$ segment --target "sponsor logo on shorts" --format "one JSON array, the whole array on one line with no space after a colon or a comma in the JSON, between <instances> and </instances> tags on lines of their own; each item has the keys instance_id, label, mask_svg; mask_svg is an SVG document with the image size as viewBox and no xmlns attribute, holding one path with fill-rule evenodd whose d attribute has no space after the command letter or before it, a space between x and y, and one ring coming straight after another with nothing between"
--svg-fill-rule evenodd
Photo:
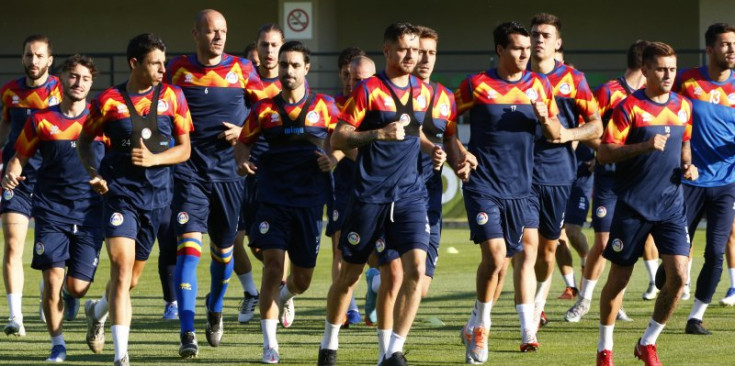
<instances>
[{"instance_id":1,"label":"sponsor logo on shorts","mask_svg":"<svg viewBox=\"0 0 735 366\"><path fill-rule=\"evenodd\" d=\"M37 242L35 245L35 251L37 255L41 255L45 252L45 248L42 242Z\"/></svg>"},{"instance_id":2,"label":"sponsor logo on shorts","mask_svg":"<svg viewBox=\"0 0 735 366\"><path fill-rule=\"evenodd\" d=\"M2 198L7 201L12 199L14 195L14 194L13 190L5 190L4 192L3 190Z\"/></svg>"},{"instance_id":3,"label":"sponsor logo on shorts","mask_svg":"<svg viewBox=\"0 0 735 366\"><path fill-rule=\"evenodd\" d=\"M486 212L481 212L476 215L476 223L479 225L485 225L488 221L489 218Z\"/></svg>"},{"instance_id":4,"label":"sponsor logo on shorts","mask_svg":"<svg viewBox=\"0 0 735 366\"><path fill-rule=\"evenodd\" d=\"M269 223L266 221L264 221L259 224L259 232L262 234L266 234L269 230Z\"/></svg>"},{"instance_id":5,"label":"sponsor logo on shorts","mask_svg":"<svg viewBox=\"0 0 735 366\"><path fill-rule=\"evenodd\" d=\"M160 98L157 104L157 112L160 113L167 111L169 109L169 105L167 101Z\"/></svg>"},{"instance_id":6,"label":"sponsor logo on shorts","mask_svg":"<svg viewBox=\"0 0 735 366\"><path fill-rule=\"evenodd\" d=\"M334 209L332 213L332 219L333 221L337 221L339 218L339 211L336 209Z\"/></svg>"},{"instance_id":7,"label":"sponsor logo on shorts","mask_svg":"<svg viewBox=\"0 0 735 366\"><path fill-rule=\"evenodd\" d=\"M93 267L97 267L99 262L98 257L95 257L93 261Z\"/></svg>"},{"instance_id":8,"label":"sponsor logo on shorts","mask_svg":"<svg viewBox=\"0 0 735 366\"><path fill-rule=\"evenodd\" d=\"M225 77L226 81L230 83L231 84L237 83L238 79L238 75L233 72L228 72Z\"/></svg>"},{"instance_id":9,"label":"sponsor logo on shorts","mask_svg":"<svg viewBox=\"0 0 735 366\"><path fill-rule=\"evenodd\" d=\"M141 132L141 137L146 140L150 138L152 134L151 130L150 129L146 127Z\"/></svg>"},{"instance_id":10,"label":"sponsor logo on shorts","mask_svg":"<svg viewBox=\"0 0 735 366\"><path fill-rule=\"evenodd\" d=\"M381 238L380 238L376 241L375 246L377 252L382 253L385 249L385 241Z\"/></svg>"},{"instance_id":11,"label":"sponsor logo on shorts","mask_svg":"<svg viewBox=\"0 0 735 366\"><path fill-rule=\"evenodd\" d=\"M307 114L306 119L311 123L315 123L319 121L319 114L315 111L311 111Z\"/></svg>"},{"instance_id":12,"label":"sponsor logo on shorts","mask_svg":"<svg viewBox=\"0 0 735 366\"><path fill-rule=\"evenodd\" d=\"M621 252L623 250L624 246L624 245L621 239L616 238L611 243L613 251L617 252Z\"/></svg>"},{"instance_id":13,"label":"sponsor logo on shorts","mask_svg":"<svg viewBox=\"0 0 735 366\"><path fill-rule=\"evenodd\" d=\"M123 215L121 213L117 212L116 212L112 214L110 218L110 224L114 226L119 226L123 223L124 219Z\"/></svg>"},{"instance_id":14,"label":"sponsor logo on shorts","mask_svg":"<svg viewBox=\"0 0 735 366\"><path fill-rule=\"evenodd\" d=\"M607 214L607 210L605 206L599 206L596 210L596 216L599 218L604 218Z\"/></svg>"},{"instance_id":15,"label":"sponsor logo on shorts","mask_svg":"<svg viewBox=\"0 0 735 366\"><path fill-rule=\"evenodd\" d=\"M192 287L190 283L186 283L182 282L179 286L181 290L185 290L190 291L192 290Z\"/></svg>"},{"instance_id":16,"label":"sponsor logo on shorts","mask_svg":"<svg viewBox=\"0 0 735 366\"><path fill-rule=\"evenodd\" d=\"M188 222L189 220L189 216L187 212L182 212L184 211L177 213L177 222L182 225Z\"/></svg>"},{"instance_id":17,"label":"sponsor logo on shorts","mask_svg":"<svg viewBox=\"0 0 735 366\"><path fill-rule=\"evenodd\" d=\"M349 243L353 245L356 245L360 243L360 237L358 233L354 232L350 232L347 238Z\"/></svg>"}]
</instances>

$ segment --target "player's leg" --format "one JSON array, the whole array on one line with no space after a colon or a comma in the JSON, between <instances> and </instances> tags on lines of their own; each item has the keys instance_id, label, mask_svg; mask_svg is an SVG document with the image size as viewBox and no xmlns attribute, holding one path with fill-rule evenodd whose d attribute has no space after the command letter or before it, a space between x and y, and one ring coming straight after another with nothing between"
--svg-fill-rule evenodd
<instances>
[{"instance_id":1,"label":"player's leg","mask_svg":"<svg viewBox=\"0 0 735 366\"><path fill-rule=\"evenodd\" d=\"M177 254L177 239L175 231L175 217L172 213L170 206L163 213L157 237L159 246L158 269L159 278L163 294L164 304L164 312L162 318L171 320L178 319L178 304L176 296L175 274Z\"/></svg>"},{"instance_id":2,"label":"player's leg","mask_svg":"<svg viewBox=\"0 0 735 366\"><path fill-rule=\"evenodd\" d=\"M9 309L10 313L8 322L4 329L5 333L9 335L24 336L25 330L23 325L22 300L24 277L22 258L24 245L28 227L29 220L28 216L17 212L5 212L0 217L2 221L4 243L3 274Z\"/></svg>"},{"instance_id":3,"label":"player's leg","mask_svg":"<svg viewBox=\"0 0 735 366\"><path fill-rule=\"evenodd\" d=\"M648 275L649 283L647 290L642 295L643 300L651 300L655 299L658 293L658 290L655 285L655 277L659 264L659 254L652 237L650 234L646 240L643 255L644 263Z\"/></svg>"},{"instance_id":4,"label":"player's leg","mask_svg":"<svg viewBox=\"0 0 735 366\"><path fill-rule=\"evenodd\" d=\"M378 357L378 363L384 358L389 344L394 324L393 321L395 301L403 281L403 275L401 259L397 251L385 249L385 243L381 237L376 245L376 251L378 251L380 276L380 287L378 292L376 309L377 315Z\"/></svg>"},{"instance_id":5,"label":"player's leg","mask_svg":"<svg viewBox=\"0 0 735 366\"><path fill-rule=\"evenodd\" d=\"M264 268L261 283L259 308L260 306L261 327L263 338L263 362L275 363L279 361L279 356L278 352L279 348L276 336L279 314L280 297L282 272L284 271L284 264L285 250L274 248L263 248Z\"/></svg>"},{"instance_id":6,"label":"player's leg","mask_svg":"<svg viewBox=\"0 0 735 366\"><path fill-rule=\"evenodd\" d=\"M731 229L731 233L728 242L726 251L726 255L730 285L727 292L725 297L719 303L724 306L731 306L735 305L735 221L734 221Z\"/></svg>"}]
</instances>

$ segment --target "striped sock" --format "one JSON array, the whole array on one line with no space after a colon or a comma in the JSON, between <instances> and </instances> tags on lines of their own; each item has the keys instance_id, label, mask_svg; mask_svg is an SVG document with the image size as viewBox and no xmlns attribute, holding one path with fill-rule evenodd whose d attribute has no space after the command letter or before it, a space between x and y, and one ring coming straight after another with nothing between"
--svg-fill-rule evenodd
<instances>
[{"instance_id":1,"label":"striped sock","mask_svg":"<svg viewBox=\"0 0 735 366\"><path fill-rule=\"evenodd\" d=\"M221 312L223 307L223 302L224 298L234 266L234 262L232 260L232 247L226 248L224 253L222 253L214 246L212 246L210 251L212 260L210 265L211 281L211 289L209 299L208 310L212 312Z\"/></svg>"},{"instance_id":2,"label":"striped sock","mask_svg":"<svg viewBox=\"0 0 735 366\"><path fill-rule=\"evenodd\" d=\"M201 251L201 241L193 238L181 238L177 244L177 259L174 277L176 297L179 309L180 329L181 333L194 331L194 324L195 306L198 286L197 283L197 267L200 259Z\"/></svg>"}]
</instances>

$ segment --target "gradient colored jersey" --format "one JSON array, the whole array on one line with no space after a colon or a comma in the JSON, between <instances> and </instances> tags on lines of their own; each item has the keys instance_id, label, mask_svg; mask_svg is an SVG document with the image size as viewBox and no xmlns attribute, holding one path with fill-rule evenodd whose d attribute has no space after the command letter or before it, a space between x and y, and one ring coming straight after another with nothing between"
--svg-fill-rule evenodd
<instances>
[{"instance_id":1,"label":"gradient colored jersey","mask_svg":"<svg viewBox=\"0 0 735 366\"><path fill-rule=\"evenodd\" d=\"M185 95L194 125L194 130L191 134L191 156L189 160L175 167L175 174L177 178L186 180L195 179L208 182L218 182L238 180L232 145L223 138L217 137L227 129L223 123L227 122L241 127L250 112L251 101L257 100L257 93L261 92L263 87L252 63L248 60L223 53L221 62L213 66L204 66L197 60L196 55L180 56L171 61L167 67L167 78L172 84L180 87Z\"/></svg>"},{"instance_id":2,"label":"gradient colored jersey","mask_svg":"<svg viewBox=\"0 0 735 366\"><path fill-rule=\"evenodd\" d=\"M533 109L533 103L540 100L546 104L551 119L560 113L553 98L552 89L547 77L530 71L525 71L520 79L512 82L500 79L495 68L482 73L471 75L462 82L455 94L458 116L469 110L471 134L468 150L477 157L479 165L472 173L468 182L464 184L464 189L483 195L506 199L521 198L528 196L531 192L532 171L534 163L533 150L536 130L539 123Z\"/></svg>"},{"instance_id":3,"label":"gradient colored jersey","mask_svg":"<svg viewBox=\"0 0 735 366\"><path fill-rule=\"evenodd\" d=\"M450 137L456 135L456 105L453 93L447 88L441 84L432 82L431 86L433 93L430 114L431 119L425 119L422 124L422 129L425 135L432 143L443 147L443 141L445 137ZM425 184L434 179L438 179L441 183L441 170L434 170L432 157L422 152L420 156L420 168Z\"/></svg>"},{"instance_id":4,"label":"gradient colored jersey","mask_svg":"<svg viewBox=\"0 0 735 366\"><path fill-rule=\"evenodd\" d=\"M344 107L346 103L349 98L349 95L343 95L341 91L338 94L334 96L335 103L338 109L341 111Z\"/></svg>"},{"instance_id":5,"label":"gradient colored jersey","mask_svg":"<svg viewBox=\"0 0 735 366\"><path fill-rule=\"evenodd\" d=\"M678 75L674 89L691 100L693 105L693 128L691 141L692 161L699 171L699 178L694 181L684 181L685 184L701 187L715 187L727 185L735 182L735 76L731 70L728 80L721 83L711 80L708 74L707 66L688 70Z\"/></svg>"},{"instance_id":6,"label":"gradient colored jersey","mask_svg":"<svg viewBox=\"0 0 735 366\"><path fill-rule=\"evenodd\" d=\"M419 127L425 117L433 90L411 74L408 86L401 88L390 82L384 72L364 80L353 91L342 112L342 120L360 131L376 130L398 120L405 114L407 127L405 139L401 141L376 141L358 148L357 167L354 191L356 197L360 202L376 204L390 203L402 199L419 197L424 198L426 194L424 182L418 170L418 162L420 151L419 131L409 132L411 126ZM399 98L396 102L392 92Z\"/></svg>"},{"instance_id":7,"label":"gradient colored jersey","mask_svg":"<svg viewBox=\"0 0 735 366\"><path fill-rule=\"evenodd\" d=\"M106 153L100 165L99 174L106 179L110 190L106 195L124 197L138 209L151 210L169 205L172 197L169 187L171 180L169 166L158 166L146 168L134 166L131 159L131 153L111 148ZM99 136L103 134L109 138L114 146L131 144L130 138L132 131L132 126L129 111L116 85L102 92L93 100L90 110L89 120L82 129L91 136ZM178 87L163 83L157 105L158 115L158 132L171 138L189 133L193 128L190 112L182 90ZM131 94L130 98L138 113L145 117L149 112L154 91L152 87L148 92L141 94Z\"/></svg>"},{"instance_id":8,"label":"gradient colored jersey","mask_svg":"<svg viewBox=\"0 0 735 366\"><path fill-rule=\"evenodd\" d=\"M102 227L101 196L93 191L89 183L89 178L77 154L76 145L77 139L88 116L88 108L81 114L71 118L64 116L58 105L48 109L35 112L28 119L14 146L19 157L30 158L39 151L42 158L42 163L38 170L33 199L33 216L48 221L77 225ZM104 144L100 139L94 142L95 164L98 164L104 153Z\"/></svg>"},{"instance_id":9,"label":"gradient colored jersey","mask_svg":"<svg viewBox=\"0 0 735 366\"><path fill-rule=\"evenodd\" d=\"M62 96L61 82L57 77L49 75L44 84L37 87L26 87L26 76L6 83L0 90L0 97L2 101L2 118L4 122L10 124L10 130L6 144L3 149L3 163L6 164L15 154L15 143L22 131L25 123L33 111L43 109L60 104ZM33 182L35 175L35 171L40 165L40 157L30 160L24 169L24 175Z\"/></svg>"},{"instance_id":10,"label":"gradient colored jersey","mask_svg":"<svg viewBox=\"0 0 735 366\"><path fill-rule=\"evenodd\" d=\"M260 77L262 82L263 87L262 90L257 93L258 100L273 98L281 92L282 88L282 84L278 77L272 78L266 78ZM257 164L260 158L268 149L268 145L263 136L253 145L251 152L251 161Z\"/></svg>"},{"instance_id":11,"label":"gradient colored jersey","mask_svg":"<svg viewBox=\"0 0 735 366\"><path fill-rule=\"evenodd\" d=\"M680 181L682 141L690 141L692 129L692 103L673 91L666 103L660 104L650 100L643 89L635 92L616 107L602 138L602 144L628 145L647 142L657 134L669 136L664 150L641 154L617 163L614 191L618 194L618 198L649 221L658 221L668 219L684 208Z\"/></svg>"},{"instance_id":12,"label":"gradient colored jersey","mask_svg":"<svg viewBox=\"0 0 735 366\"><path fill-rule=\"evenodd\" d=\"M553 94L559 110L558 119L564 128L575 128L584 123L585 118L593 116L598 110L598 106L593 94L588 85L583 73L556 60L554 69L546 75L553 89ZM533 182L537 184L548 185L570 185L576 179L577 169L575 152L571 142L560 144L551 143L543 136L540 124L537 128L534 155Z\"/></svg>"},{"instance_id":13,"label":"gradient colored jersey","mask_svg":"<svg viewBox=\"0 0 735 366\"><path fill-rule=\"evenodd\" d=\"M613 112L617 105L635 91L626 81L624 77L620 77L606 82L595 90L594 94L599 106L599 111L603 125L603 131L607 129L608 124L611 119ZM597 163L595 167L595 172L599 174L614 174L615 170L615 164L601 164Z\"/></svg>"},{"instance_id":14,"label":"gradient colored jersey","mask_svg":"<svg viewBox=\"0 0 735 366\"><path fill-rule=\"evenodd\" d=\"M258 172L258 186L257 201L290 207L313 207L325 204L330 193L330 173L320 171L317 161L317 152L325 153L321 145L335 125L339 114L332 97L321 94L316 94L304 113L303 127L300 127L302 111L310 95L306 94L301 100L294 104L286 104L280 97L263 100L256 105L238 139L243 143L253 145L262 134L270 147L261 157ZM287 116L282 115L277 105L279 100ZM292 126L291 121L297 122Z\"/></svg>"}]
</instances>

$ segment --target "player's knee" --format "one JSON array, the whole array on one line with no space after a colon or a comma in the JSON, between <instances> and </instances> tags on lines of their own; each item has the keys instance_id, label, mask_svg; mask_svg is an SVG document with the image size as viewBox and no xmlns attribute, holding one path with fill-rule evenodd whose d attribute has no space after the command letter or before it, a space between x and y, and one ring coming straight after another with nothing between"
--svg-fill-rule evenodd
<instances>
[{"instance_id":1,"label":"player's knee","mask_svg":"<svg viewBox=\"0 0 735 366\"><path fill-rule=\"evenodd\" d=\"M89 282L72 279L68 279L66 283L66 288L69 294L76 298L80 298L85 296L89 288Z\"/></svg>"},{"instance_id":2,"label":"player's knee","mask_svg":"<svg viewBox=\"0 0 735 366\"><path fill-rule=\"evenodd\" d=\"M276 261L271 261L268 263L266 263L263 269L263 278L276 279L281 280L283 273L283 262L281 261L280 263Z\"/></svg>"},{"instance_id":3,"label":"player's knee","mask_svg":"<svg viewBox=\"0 0 735 366\"><path fill-rule=\"evenodd\" d=\"M290 289L296 294L301 294L308 290L310 286L311 280L311 275L306 275L301 274L297 276L292 276L292 282L293 288Z\"/></svg>"}]
</instances>

